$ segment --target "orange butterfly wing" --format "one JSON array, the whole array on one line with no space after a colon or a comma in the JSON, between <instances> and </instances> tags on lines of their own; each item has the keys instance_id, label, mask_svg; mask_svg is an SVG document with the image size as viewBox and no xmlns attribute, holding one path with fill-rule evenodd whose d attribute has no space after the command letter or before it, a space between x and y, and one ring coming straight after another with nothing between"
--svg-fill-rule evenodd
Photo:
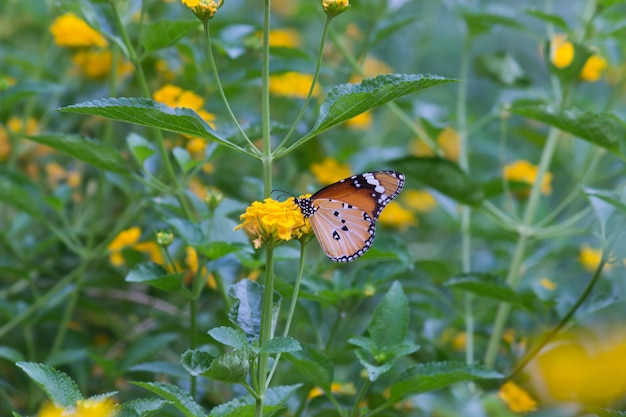
<instances>
[{"instance_id":1,"label":"orange butterfly wing","mask_svg":"<svg viewBox=\"0 0 626 417\"><path fill-rule=\"evenodd\" d=\"M405 178L403 174L395 171L375 171L352 176L323 188L307 199L295 199L305 217L309 218L314 232L325 254L332 260L336 262L349 262L363 255L370 247L375 235L375 222L386 205L398 195L404 186Z\"/></svg>"}]
</instances>

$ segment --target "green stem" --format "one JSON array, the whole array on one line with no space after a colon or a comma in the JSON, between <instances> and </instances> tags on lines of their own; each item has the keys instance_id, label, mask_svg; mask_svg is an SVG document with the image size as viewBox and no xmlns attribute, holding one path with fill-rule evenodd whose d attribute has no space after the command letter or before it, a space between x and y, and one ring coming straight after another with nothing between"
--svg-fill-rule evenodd
<instances>
[{"instance_id":1,"label":"green stem","mask_svg":"<svg viewBox=\"0 0 626 417\"><path fill-rule=\"evenodd\" d=\"M282 337L287 337L296 307L299 291L303 275L304 265L305 265L306 247L307 243L300 241L300 260L296 279L286 322ZM280 351L276 356L268 376L266 389L268 387L278 365L281 355Z\"/></svg>"},{"instance_id":2,"label":"green stem","mask_svg":"<svg viewBox=\"0 0 626 417\"><path fill-rule=\"evenodd\" d=\"M327 16L321 39L317 57L317 60L312 82L306 98L301 109L292 126L278 146L277 149L282 148L296 130L299 123L303 117L311 99L318 79L322 61L324 48L328 34L332 17Z\"/></svg>"},{"instance_id":3,"label":"green stem","mask_svg":"<svg viewBox=\"0 0 626 417\"><path fill-rule=\"evenodd\" d=\"M355 399L353 407L351 412L349 416L351 417L355 417L359 416L359 404L361 403L369 389L371 385L371 381L367 378L361 387L361 388L356 398Z\"/></svg>"},{"instance_id":4,"label":"green stem","mask_svg":"<svg viewBox=\"0 0 626 417\"><path fill-rule=\"evenodd\" d=\"M250 149L258 152L256 148L239 123L233 111L225 94L225 92L220 79L213 52L208 20L203 21L203 25L205 37L205 41L207 45L206 50L207 57L214 80L217 87L217 90L230 117L242 136L248 143L250 145Z\"/></svg>"},{"instance_id":5,"label":"green stem","mask_svg":"<svg viewBox=\"0 0 626 417\"><path fill-rule=\"evenodd\" d=\"M262 162L263 168L264 192L264 197L267 198L271 197L272 183L272 161L273 157L271 143L270 120L269 80L269 42L270 20L270 0L264 0L264 12L263 43L262 50L262 86L261 90L262 124L263 154Z\"/></svg>"},{"instance_id":6,"label":"green stem","mask_svg":"<svg viewBox=\"0 0 626 417\"><path fill-rule=\"evenodd\" d=\"M268 245L266 251L266 276L261 317L260 338L259 342L261 349L267 341L271 339L272 333L273 288L274 286L274 280L273 247ZM258 395L256 402L255 417L261 417L263 414L263 408L268 376L267 370L269 359L269 353L261 352L258 357L258 371L257 375L258 381L257 385Z\"/></svg>"}]
</instances>

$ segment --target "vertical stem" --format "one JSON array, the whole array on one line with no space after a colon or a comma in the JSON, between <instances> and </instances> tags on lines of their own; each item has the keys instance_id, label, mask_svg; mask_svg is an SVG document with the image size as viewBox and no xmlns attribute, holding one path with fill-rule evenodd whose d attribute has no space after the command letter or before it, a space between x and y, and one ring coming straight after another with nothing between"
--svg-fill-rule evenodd
<instances>
[{"instance_id":1,"label":"vertical stem","mask_svg":"<svg viewBox=\"0 0 626 417\"><path fill-rule=\"evenodd\" d=\"M270 0L264 0L264 21L263 36L262 59L262 89L261 93L262 97L262 127L263 149L263 156L262 160L263 168L264 190L264 196L267 198L271 196L272 184L272 150L271 143L270 120L269 83L269 42L270 20Z\"/></svg>"},{"instance_id":2,"label":"vertical stem","mask_svg":"<svg viewBox=\"0 0 626 417\"><path fill-rule=\"evenodd\" d=\"M261 347L271 338L272 328L273 289L274 283L273 247L268 244L266 254L266 276L263 300L260 333L260 345ZM258 380L258 397L256 401L255 417L261 417L263 413L264 398L266 390L267 380L267 370L269 358L269 353L260 352L258 359L258 372L257 376Z\"/></svg>"},{"instance_id":3,"label":"vertical stem","mask_svg":"<svg viewBox=\"0 0 626 417\"><path fill-rule=\"evenodd\" d=\"M459 138L459 167L467 174L469 174L469 156L467 122L467 91L469 67L469 58L472 40L470 35L466 33L461 54L461 60L459 72L459 87L457 101L457 127ZM462 237L461 246L462 272L467 273L471 271L471 236L470 232L471 212L471 208L464 204L461 208L461 231ZM464 309L466 341L466 363L471 364L474 362L474 341L473 294L469 293L464 293Z\"/></svg>"}]
</instances>

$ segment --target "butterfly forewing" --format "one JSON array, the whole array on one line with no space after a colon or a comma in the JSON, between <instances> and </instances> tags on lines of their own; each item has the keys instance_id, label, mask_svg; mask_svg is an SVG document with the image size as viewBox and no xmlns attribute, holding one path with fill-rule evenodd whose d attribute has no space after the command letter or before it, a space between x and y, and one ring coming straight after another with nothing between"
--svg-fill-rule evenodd
<instances>
[{"instance_id":1,"label":"butterfly forewing","mask_svg":"<svg viewBox=\"0 0 626 417\"><path fill-rule=\"evenodd\" d=\"M337 262L349 262L360 256L368 250L375 236L375 222L386 205L397 196L404 186L405 179L403 174L395 171L375 171L352 176L323 188L308 198L294 200L300 208L305 218L309 218L314 232L323 250L330 259Z\"/></svg>"},{"instance_id":2,"label":"butterfly forewing","mask_svg":"<svg viewBox=\"0 0 626 417\"><path fill-rule=\"evenodd\" d=\"M350 204L359 208L367 213L375 221L379 216L382 210L391 200L397 196L404 186L404 175L395 171L376 171L355 175L328 186L320 190L311 197L313 201L320 199L329 198Z\"/></svg>"},{"instance_id":3,"label":"butterfly forewing","mask_svg":"<svg viewBox=\"0 0 626 417\"><path fill-rule=\"evenodd\" d=\"M314 201L316 209L315 215L310 218L311 225L325 254L332 260L336 262L349 262L365 253L369 248L374 237L375 231L375 223L368 214L358 208L340 201L328 199Z\"/></svg>"}]
</instances>

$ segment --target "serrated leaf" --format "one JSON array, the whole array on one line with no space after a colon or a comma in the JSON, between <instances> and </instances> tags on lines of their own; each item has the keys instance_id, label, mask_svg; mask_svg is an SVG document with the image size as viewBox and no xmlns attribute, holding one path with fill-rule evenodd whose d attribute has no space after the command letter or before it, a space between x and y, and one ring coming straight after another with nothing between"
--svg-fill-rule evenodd
<instances>
[{"instance_id":1,"label":"serrated leaf","mask_svg":"<svg viewBox=\"0 0 626 417\"><path fill-rule=\"evenodd\" d=\"M181 289L184 275L183 273L169 273L161 266L153 262L145 262L135 265L128 274L125 279L126 282L143 283L168 292L176 292Z\"/></svg>"},{"instance_id":2,"label":"serrated leaf","mask_svg":"<svg viewBox=\"0 0 626 417\"><path fill-rule=\"evenodd\" d=\"M383 374L389 371L393 366L396 360L391 360L384 362L380 364L372 364L368 357L368 353L362 350L356 350L355 353L359 361L366 371L370 381L375 381Z\"/></svg>"},{"instance_id":3,"label":"serrated leaf","mask_svg":"<svg viewBox=\"0 0 626 417\"><path fill-rule=\"evenodd\" d=\"M122 404L118 413L115 417L148 417L159 411L163 407L171 403L172 402L154 398L148 399L138 399L126 402Z\"/></svg>"},{"instance_id":4,"label":"serrated leaf","mask_svg":"<svg viewBox=\"0 0 626 417\"><path fill-rule=\"evenodd\" d=\"M106 98L59 108L58 111L98 116L139 125L166 130L186 135L195 136L216 141L231 148L241 150L238 146L220 137L194 110L186 108L173 108L150 99L142 98Z\"/></svg>"},{"instance_id":5,"label":"serrated leaf","mask_svg":"<svg viewBox=\"0 0 626 417\"><path fill-rule=\"evenodd\" d=\"M145 24L142 31L140 42L143 48L142 54L145 56L157 50L169 47L176 44L194 30L200 28L200 22L197 20L158 20L160 21Z\"/></svg>"},{"instance_id":6,"label":"serrated leaf","mask_svg":"<svg viewBox=\"0 0 626 417\"><path fill-rule=\"evenodd\" d=\"M391 166L404 173L409 184L412 180L416 180L423 184L432 188L452 198L461 203L475 206L480 204L484 197L482 190L479 186L472 181L470 177L461 170L458 165L453 162L443 158L431 157L423 158L410 156L390 161Z\"/></svg>"},{"instance_id":7,"label":"serrated leaf","mask_svg":"<svg viewBox=\"0 0 626 417\"><path fill-rule=\"evenodd\" d=\"M334 370L333 363L322 353L306 345L302 345L302 351L285 354L290 362L298 371L305 378L325 391L330 393L330 387L333 380Z\"/></svg>"},{"instance_id":8,"label":"serrated leaf","mask_svg":"<svg viewBox=\"0 0 626 417\"><path fill-rule=\"evenodd\" d=\"M515 106L510 108L511 112L549 125L606 149L619 154L624 158L626 154L626 124L616 116L610 113L596 113L588 111L581 111L576 109L558 110L548 106L529 106L519 107Z\"/></svg>"},{"instance_id":9,"label":"serrated leaf","mask_svg":"<svg viewBox=\"0 0 626 417\"><path fill-rule=\"evenodd\" d=\"M217 341L227 346L233 347L235 349L244 350L248 348L248 341L245 334L242 330L226 326L222 326L211 329L207 333Z\"/></svg>"},{"instance_id":10,"label":"serrated leaf","mask_svg":"<svg viewBox=\"0 0 626 417\"><path fill-rule=\"evenodd\" d=\"M430 363L420 364L410 368L401 375L399 381L392 385L388 401L394 402L407 395L414 395L439 389L458 382L467 381L502 378L502 375L492 370L488 370L484 368L476 366L470 366L464 363L456 362L432 362Z\"/></svg>"},{"instance_id":11,"label":"serrated leaf","mask_svg":"<svg viewBox=\"0 0 626 417\"><path fill-rule=\"evenodd\" d=\"M387 74L365 79L359 84L344 84L333 87L321 105L318 118L311 131L305 135L305 140L358 115L402 96L441 84L456 82L455 80L433 75L411 74Z\"/></svg>"},{"instance_id":12,"label":"serrated leaf","mask_svg":"<svg viewBox=\"0 0 626 417\"><path fill-rule=\"evenodd\" d=\"M210 412L209 417L252 417L254 413L255 400L249 395L238 398L214 407ZM281 386L270 388L266 391L263 413L264 417L272 415L284 407L281 406L292 396L296 389L300 388L303 384L297 384L288 386Z\"/></svg>"},{"instance_id":13,"label":"serrated leaf","mask_svg":"<svg viewBox=\"0 0 626 417\"><path fill-rule=\"evenodd\" d=\"M404 293L401 285L398 281L394 281L390 288L381 301L375 309L370 323L367 329L370 337L376 344L380 350L382 350L404 342L406 338L408 326L409 312L408 299Z\"/></svg>"},{"instance_id":14,"label":"serrated leaf","mask_svg":"<svg viewBox=\"0 0 626 417\"><path fill-rule=\"evenodd\" d=\"M65 407L74 406L76 402L83 399L83 397L76 384L68 375L49 366L44 364L28 362L19 362L15 364L24 371L46 394L51 401L58 407Z\"/></svg>"},{"instance_id":15,"label":"serrated leaf","mask_svg":"<svg viewBox=\"0 0 626 417\"><path fill-rule=\"evenodd\" d=\"M250 360L247 351L237 350L238 351L227 352L212 361L208 369L202 375L217 380L225 382L240 382L244 381L248 374L249 370Z\"/></svg>"},{"instance_id":16,"label":"serrated leaf","mask_svg":"<svg viewBox=\"0 0 626 417\"><path fill-rule=\"evenodd\" d=\"M264 287L254 281L248 279L244 279L228 287L227 292L229 296L236 300L229 312L229 319L243 330L249 340L258 339L260 332L260 328L262 307ZM274 291L274 296L272 314L272 327L269 335L274 334L281 298L279 294Z\"/></svg>"},{"instance_id":17,"label":"serrated leaf","mask_svg":"<svg viewBox=\"0 0 626 417\"><path fill-rule=\"evenodd\" d=\"M196 403L188 393L179 387L167 383L159 382L151 382L147 383L139 382L131 382L135 385L146 389L160 396L171 403L175 407L184 415L187 417L205 417L206 413L200 405Z\"/></svg>"},{"instance_id":18,"label":"serrated leaf","mask_svg":"<svg viewBox=\"0 0 626 417\"><path fill-rule=\"evenodd\" d=\"M295 339L291 337L274 337L266 342L262 347L260 351L267 353L272 354L288 352L293 352L302 350L300 343Z\"/></svg>"},{"instance_id":19,"label":"serrated leaf","mask_svg":"<svg viewBox=\"0 0 626 417\"><path fill-rule=\"evenodd\" d=\"M210 353L197 349L185 351L181 356L181 363L186 370L193 376L198 376L202 374L208 370L212 362L215 359Z\"/></svg>"},{"instance_id":20,"label":"serrated leaf","mask_svg":"<svg viewBox=\"0 0 626 417\"><path fill-rule=\"evenodd\" d=\"M44 134L28 136L26 137L35 142L46 145L64 153L72 157L105 170L118 173L128 173L128 162L122 158L119 151L104 143L76 135L47 133L49 134Z\"/></svg>"}]
</instances>

